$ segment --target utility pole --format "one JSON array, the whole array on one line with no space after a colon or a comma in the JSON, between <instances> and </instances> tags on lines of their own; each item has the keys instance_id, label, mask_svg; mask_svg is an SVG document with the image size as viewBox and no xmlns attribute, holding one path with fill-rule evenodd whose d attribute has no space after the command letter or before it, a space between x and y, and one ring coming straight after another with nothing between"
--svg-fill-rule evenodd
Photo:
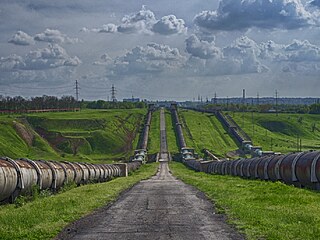
<instances>
[{"instance_id":1,"label":"utility pole","mask_svg":"<svg viewBox=\"0 0 320 240\"><path fill-rule=\"evenodd\" d=\"M217 104L217 93L215 91L214 98L214 104Z\"/></svg>"},{"instance_id":2,"label":"utility pole","mask_svg":"<svg viewBox=\"0 0 320 240\"><path fill-rule=\"evenodd\" d=\"M116 102L117 101L116 96L116 90L114 86L114 84L112 84L111 93L111 100L112 102Z\"/></svg>"},{"instance_id":3,"label":"utility pole","mask_svg":"<svg viewBox=\"0 0 320 240\"><path fill-rule=\"evenodd\" d=\"M259 105L259 92L257 92L257 105Z\"/></svg>"}]
</instances>

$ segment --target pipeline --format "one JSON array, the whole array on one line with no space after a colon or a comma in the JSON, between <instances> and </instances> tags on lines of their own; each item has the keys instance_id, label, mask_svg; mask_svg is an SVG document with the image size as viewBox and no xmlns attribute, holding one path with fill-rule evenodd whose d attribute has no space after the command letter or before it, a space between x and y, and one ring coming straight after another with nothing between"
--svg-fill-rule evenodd
<instances>
[{"instance_id":1,"label":"pipeline","mask_svg":"<svg viewBox=\"0 0 320 240\"><path fill-rule=\"evenodd\" d=\"M182 128L182 124L180 123L177 111L177 106L176 104L172 104L171 107L171 112L173 120L174 124L175 122L175 127L178 139L180 149L186 148L186 144L183 133Z\"/></svg>"},{"instance_id":2,"label":"pipeline","mask_svg":"<svg viewBox=\"0 0 320 240\"><path fill-rule=\"evenodd\" d=\"M320 151L309 151L307 152L301 152L285 154L278 154L255 157L250 159L229 160L217 161L200 161L196 160L190 161L186 161L185 164L197 171L201 171L212 174L237 176L249 179L258 179L272 181L280 181L284 183L298 187L305 187L317 190L320 190Z\"/></svg>"},{"instance_id":3,"label":"pipeline","mask_svg":"<svg viewBox=\"0 0 320 240\"><path fill-rule=\"evenodd\" d=\"M132 160L133 162L137 161L138 162L145 163L147 160L147 148L149 136L150 126L151 125L152 113L154 110L154 104L149 104L148 111L146 118L146 119L142 133L140 136L140 140L138 146L139 146L138 149L135 150L133 159Z\"/></svg>"},{"instance_id":4,"label":"pipeline","mask_svg":"<svg viewBox=\"0 0 320 240\"><path fill-rule=\"evenodd\" d=\"M182 126L179 120L177 109L177 104L171 104L171 113L173 121L175 124L176 128L175 128L178 139L180 150L180 154L182 162L187 161L195 160L198 157L193 148L187 148L182 129Z\"/></svg>"},{"instance_id":5,"label":"pipeline","mask_svg":"<svg viewBox=\"0 0 320 240\"><path fill-rule=\"evenodd\" d=\"M71 162L62 162L38 160L22 159L13 160L6 157L0 157L0 202L6 202L13 203L16 198L20 195L30 195L33 187L37 185L40 190L50 190L55 192L68 183L73 182L79 185L94 182L102 182L107 181L115 177L126 176L128 172L133 171L140 167L141 163L137 162L132 163L114 164L95 164Z\"/></svg>"}]
</instances>

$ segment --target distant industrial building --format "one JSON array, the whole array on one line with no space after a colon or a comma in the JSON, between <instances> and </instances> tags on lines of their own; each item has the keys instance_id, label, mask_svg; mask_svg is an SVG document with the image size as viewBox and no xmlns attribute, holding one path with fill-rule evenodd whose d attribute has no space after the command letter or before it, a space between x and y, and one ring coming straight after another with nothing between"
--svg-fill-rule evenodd
<instances>
[{"instance_id":1,"label":"distant industrial building","mask_svg":"<svg viewBox=\"0 0 320 240\"><path fill-rule=\"evenodd\" d=\"M134 97L130 98L123 99L123 102L132 102L133 103L140 102L140 98L132 98Z\"/></svg>"}]
</instances>

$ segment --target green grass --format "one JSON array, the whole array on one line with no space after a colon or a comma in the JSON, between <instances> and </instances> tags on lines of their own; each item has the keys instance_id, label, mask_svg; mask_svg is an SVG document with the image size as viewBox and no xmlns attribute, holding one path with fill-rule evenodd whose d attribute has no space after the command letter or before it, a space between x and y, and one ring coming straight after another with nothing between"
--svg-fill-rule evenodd
<instances>
[{"instance_id":1,"label":"green grass","mask_svg":"<svg viewBox=\"0 0 320 240\"><path fill-rule=\"evenodd\" d=\"M47 141L43 139L37 134L34 131L30 130L34 136L32 146L30 146L20 137L15 128L14 125L15 118L10 116L0 116L0 156L5 156L13 158L18 158L27 157L31 158L35 156L39 158L47 157L48 158L57 158L58 154L51 148Z\"/></svg>"},{"instance_id":2,"label":"green grass","mask_svg":"<svg viewBox=\"0 0 320 240\"><path fill-rule=\"evenodd\" d=\"M172 153L170 154L180 153L179 148L175 133L175 126L173 122L172 123L172 119L170 111L166 110L165 113L166 125L167 143L168 147L168 151Z\"/></svg>"},{"instance_id":3,"label":"green grass","mask_svg":"<svg viewBox=\"0 0 320 240\"><path fill-rule=\"evenodd\" d=\"M180 163L171 162L170 168L174 175L188 184L192 185L205 193L209 199L213 201L218 213L225 213L228 218L228 222L235 225L237 229L246 235L248 239L288 240L309 240L320 239L320 209L319 207L320 197L319 193L286 185L279 182L275 183L257 180L247 180L236 177L228 176L210 175L198 172L188 169Z\"/></svg>"},{"instance_id":4,"label":"green grass","mask_svg":"<svg viewBox=\"0 0 320 240\"><path fill-rule=\"evenodd\" d=\"M17 208L13 205L0 206L0 239L4 240L19 239L50 239L57 235L65 226L98 208L107 204L115 200L122 191L132 186L141 180L149 178L156 173L157 163L144 165L127 178L117 178L105 183L95 184L91 184L72 189L72 190L47 197L37 199L22 206Z\"/></svg>"},{"instance_id":5,"label":"green grass","mask_svg":"<svg viewBox=\"0 0 320 240\"><path fill-rule=\"evenodd\" d=\"M223 127L219 120L215 116L211 114L201 113L190 110L180 110L179 113L180 117L185 124L184 133L186 143L189 147L193 147L199 154L204 147L214 154L219 157L225 157L228 152L235 150L238 148L236 144L230 136Z\"/></svg>"},{"instance_id":6,"label":"green grass","mask_svg":"<svg viewBox=\"0 0 320 240\"><path fill-rule=\"evenodd\" d=\"M148 153L150 154L154 154L159 152L160 150L160 111L158 110L154 112L153 111L149 135L148 144Z\"/></svg>"},{"instance_id":7,"label":"green grass","mask_svg":"<svg viewBox=\"0 0 320 240\"><path fill-rule=\"evenodd\" d=\"M21 116L17 115L7 116L0 116L0 130L2 130L0 136L0 155L7 156L12 158L25 157L33 159L47 159L76 161L99 162L111 162L118 159L126 159L131 155L138 141L139 135L140 124L142 124L147 109L113 110L91 110L87 109L80 112L70 112L52 113L30 114ZM29 132L33 132L35 136L32 146L28 145L19 135L13 125L14 121L20 122ZM74 147L78 144L80 145L77 150L77 154L74 157Z\"/></svg>"},{"instance_id":8,"label":"green grass","mask_svg":"<svg viewBox=\"0 0 320 240\"><path fill-rule=\"evenodd\" d=\"M297 137L301 138L302 142L302 150L308 150L312 149L316 150L320 150L320 125L318 124L320 120L320 115L302 114L277 114L279 115L268 113L253 113L253 128L252 125L252 113L244 113L244 122L242 117L242 113L229 113L243 130L252 138L254 144L262 146L264 150L271 150L286 153L294 151L297 151Z\"/></svg>"}]
</instances>

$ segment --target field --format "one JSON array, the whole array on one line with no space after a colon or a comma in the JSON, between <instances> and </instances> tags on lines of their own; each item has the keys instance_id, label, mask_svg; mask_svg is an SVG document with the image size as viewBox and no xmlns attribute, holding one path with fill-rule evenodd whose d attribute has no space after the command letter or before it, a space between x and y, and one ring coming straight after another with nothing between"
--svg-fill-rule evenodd
<instances>
[{"instance_id":1,"label":"field","mask_svg":"<svg viewBox=\"0 0 320 240\"><path fill-rule=\"evenodd\" d=\"M186 183L194 186L205 193L208 198L214 203L217 213L226 214L229 222L246 235L248 239L257 239L280 240L299 239L307 240L320 239L320 210L319 205L320 197L319 193L286 185L279 182L271 182L256 180L247 180L236 177L228 176L211 175L204 173L198 172L188 169L181 163L171 162L170 167L173 174Z\"/></svg>"},{"instance_id":2,"label":"field","mask_svg":"<svg viewBox=\"0 0 320 240\"><path fill-rule=\"evenodd\" d=\"M71 190L54 195L43 197L40 196L32 202L28 202L21 204L15 204L0 206L0 239L4 240L19 239L51 239L59 233L65 226L98 208L115 201L119 194L124 190L131 187L142 179L147 179L156 173L158 164L154 163L143 166L127 178L117 178L108 182L97 184L91 184L71 189Z\"/></svg>"},{"instance_id":3,"label":"field","mask_svg":"<svg viewBox=\"0 0 320 240\"><path fill-rule=\"evenodd\" d=\"M302 145L302 150L320 150L320 127L319 123L320 119L320 115L302 114L278 114L278 116L273 113L252 113L244 113L244 117L241 113L229 113L243 130L252 138L254 144L262 146L264 150L270 150L285 153L297 151L297 139L300 138Z\"/></svg>"},{"instance_id":4,"label":"field","mask_svg":"<svg viewBox=\"0 0 320 240\"><path fill-rule=\"evenodd\" d=\"M219 157L225 157L228 152L236 150L238 147L234 141L226 131L222 125L219 121L215 116L211 114L201 113L190 110L180 110L179 115L184 127L183 129L186 143L189 147L193 147L199 153L201 153L202 149L206 148Z\"/></svg>"},{"instance_id":5,"label":"field","mask_svg":"<svg viewBox=\"0 0 320 240\"><path fill-rule=\"evenodd\" d=\"M1 132L0 141L0 155L7 156L12 158L25 157L33 159L47 159L77 161L81 160L89 162L110 161L120 159L126 159L131 155L137 144L144 117L146 113L146 109L134 109L130 110L84 110L80 112L46 113L36 114L32 114L21 116L0 116L0 128Z\"/></svg>"}]
</instances>

